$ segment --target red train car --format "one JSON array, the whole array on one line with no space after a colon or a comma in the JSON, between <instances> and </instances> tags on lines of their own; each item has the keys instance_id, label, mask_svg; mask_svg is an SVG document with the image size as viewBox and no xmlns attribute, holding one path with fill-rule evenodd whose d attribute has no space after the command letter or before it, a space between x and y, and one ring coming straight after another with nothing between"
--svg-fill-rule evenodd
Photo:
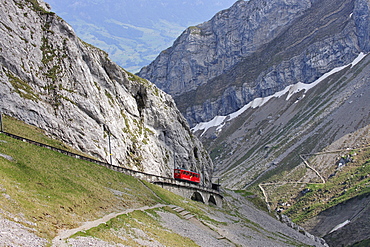
<instances>
[{"instance_id":1,"label":"red train car","mask_svg":"<svg viewBox=\"0 0 370 247\"><path fill-rule=\"evenodd\" d=\"M189 182L196 183L200 183L200 174L195 172L190 171L182 169L174 169L174 178L177 180L187 181Z\"/></svg>"}]
</instances>

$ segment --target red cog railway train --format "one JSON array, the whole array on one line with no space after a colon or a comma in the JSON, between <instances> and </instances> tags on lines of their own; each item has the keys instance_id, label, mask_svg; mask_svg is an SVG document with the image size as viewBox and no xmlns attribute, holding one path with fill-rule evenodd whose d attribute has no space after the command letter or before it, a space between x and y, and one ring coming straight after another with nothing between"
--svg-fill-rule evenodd
<instances>
[{"instance_id":1,"label":"red cog railway train","mask_svg":"<svg viewBox=\"0 0 370 247\"><path fill-rule=\"evenodd\" d=\"M177 180L185 181L198 184L199 182L200 184L200 174L192 171L190 171L183 169L174 169L174 178Z\"/></svg>"}]
</instances>

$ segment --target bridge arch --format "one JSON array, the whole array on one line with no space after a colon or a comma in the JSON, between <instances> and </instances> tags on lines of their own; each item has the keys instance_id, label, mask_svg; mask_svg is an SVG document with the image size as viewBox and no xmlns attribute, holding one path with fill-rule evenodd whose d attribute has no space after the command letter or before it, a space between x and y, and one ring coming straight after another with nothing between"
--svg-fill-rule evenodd
<instances>
[{"instance_id":1,"label":"bridge arch","mask_svg":"<svg viewBox=\"0 0 370 247\"><path fill-rule=\"evenodd\" d=\"M210 195L208 202L209 205L212 205L217 206L216 198L212 195Z\"/></svg>"},{"instance_id":2,"label":"bridge arch","mask_svg":"<svg viewBox=\"0 0 370 247\"><path fill-rule=\"evenodd\" d=\"M200 202L205 203L204 199L201 193L200 193L196 191L196 192L193 193L191 197L191 201L192 200Z\"/></svg>"},{"instance_id":3,"label":"bridge arch","mask_svg":"<svg viewBox=\"0 0 370 247\"><path fill-rule=\"evenodd\" d=\"M158 185L174 193L189 199L213 206L222 207L223 197L220 192L213 189L198 186L198 185L191 184L177 180L152 175L152 179L146 179L154 184Z\"/></svg>"}]
</instances>

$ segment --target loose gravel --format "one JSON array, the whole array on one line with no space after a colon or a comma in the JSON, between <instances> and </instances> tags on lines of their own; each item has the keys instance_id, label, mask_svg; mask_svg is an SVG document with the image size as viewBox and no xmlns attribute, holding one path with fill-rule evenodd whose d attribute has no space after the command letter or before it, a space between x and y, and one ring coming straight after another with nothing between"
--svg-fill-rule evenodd
<instances>
[{"instance_id":1,"label":"loose gravel","mask_svg":"<svg viewBox=\"0 0 370 247\"><path fill-rule=\"evenodd\" d=\"M44 246L48 243L46 240L39 237L34 233L34 229L26 227L21 224L11 221L0 216L0 247L14 247L19 246L36 247Z\"/></svg>"}]
</instances>

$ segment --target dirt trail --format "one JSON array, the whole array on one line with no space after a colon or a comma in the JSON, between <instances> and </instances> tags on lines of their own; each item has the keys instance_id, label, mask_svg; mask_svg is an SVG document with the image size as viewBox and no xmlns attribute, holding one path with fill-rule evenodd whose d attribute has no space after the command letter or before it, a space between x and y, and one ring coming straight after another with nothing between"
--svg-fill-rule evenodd
<instances>
[{"instance_id":1,"label":"dirt trail","mask_svg":"<svg viewBox=\"0 0 370 247\"><path fill-rule=\"evenodd\" d=\"M308 155L321 155L333 153L353 151L356 150L360 150L369 149L370 147L370 146L365 146L367 147L348 149L341 149L329 151L320 152L307 154L300 154L299 156L303 161L306 166L310 169L315 172L318 177L322 180L322 183L309 183L312 184L325 184L326 182L322 175L308 163L308 162L303 156L303 155L307 156ZM273 183L262 183L258 185L263 194L267 206L268 206L270 212L268 197L268 196L266 192L263 187L263 186L276 185L295 184L307 184L307 182L295 182L281 181L283 182Z\"/></svg>"},{"instance_id":2,"label":"dirt trail","mask_svg":"<svg viewBox=\"0 0 370 247\"><path fill-rule=\"evenodd\" d=\"M116 213L112 213L105 216L99 219L93 221L89 221L84 223L80 227L61 231L53 240L52 243L54 247L61 247L68 246L68 245L65 240L74 234L80 231L85 231L92 228L97 226L103 223L105 223L111 219L116 217L120 215L127 214L137 210L144 211L149 209L160 208L168 205L161 204L157 204L151 207L147 206L146 206L138 208L128 209L124 211Z\"/></svg>"}]
</instances>

